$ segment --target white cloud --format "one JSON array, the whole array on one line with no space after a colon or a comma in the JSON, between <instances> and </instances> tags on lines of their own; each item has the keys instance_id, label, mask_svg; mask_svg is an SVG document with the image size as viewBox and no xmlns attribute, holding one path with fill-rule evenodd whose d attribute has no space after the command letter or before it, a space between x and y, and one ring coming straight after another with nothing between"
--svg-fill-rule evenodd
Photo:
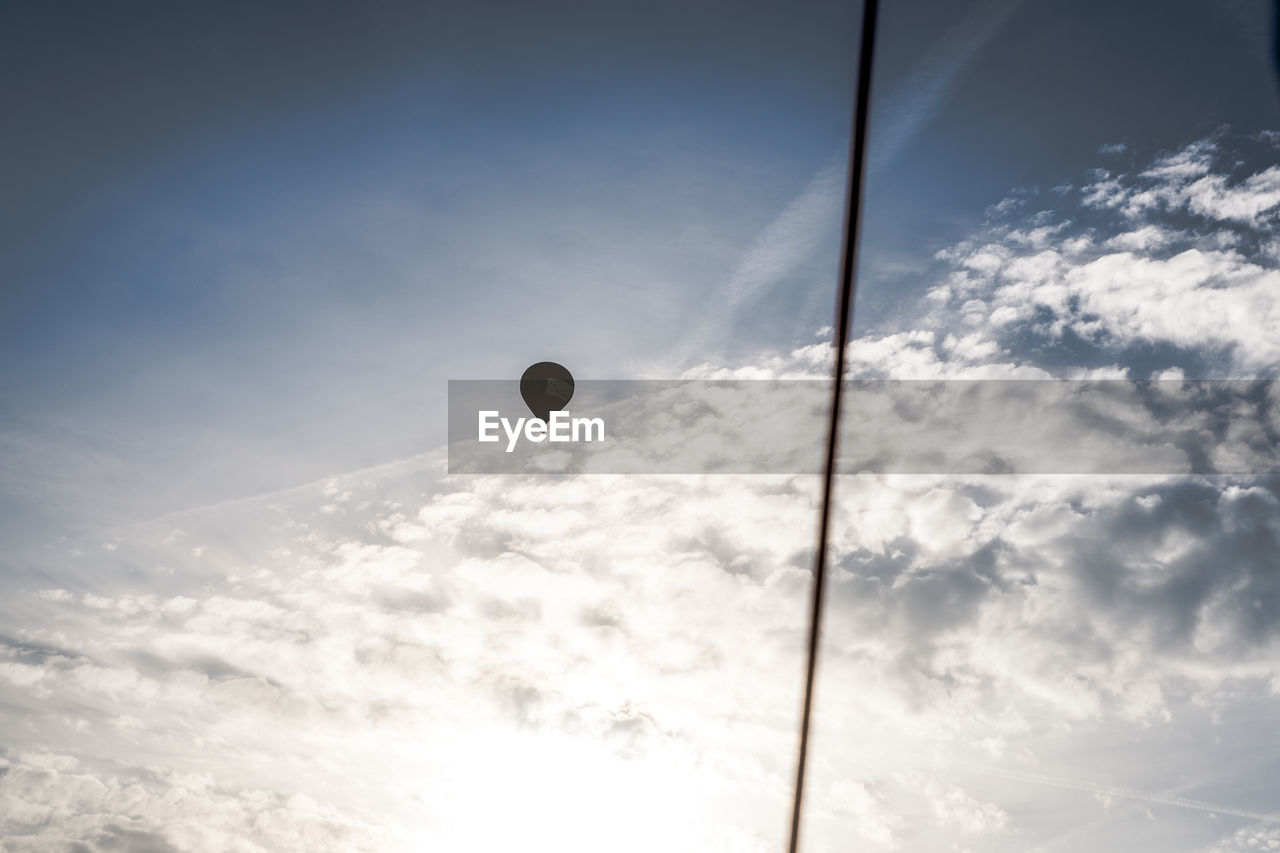
<instances>
[{"instance_id":1,"label":"white cloud","mask_svg":"<svg viewBox=\"0 0 1280 853\"><path fill-rule=\"evenodd\" d=\"M190 851L495 849L756 851L779 848L790 798L816 490L813 478L446 478L432 457L229 504L115 532L116 549L82 555L104 569L92 582L49 579L25 596L33 617L9 628L0 651L0 719L9 738L0 781L0 832L31 849L65 849L72 843ZM945 849L957 842L999 853L1049 844L1059 814L1093 847L1132 813L1104 808L1097 794L1164 810L1146 849L1167 850L1232 790L1272 790L1265 763L1240 767L1234 757L1273 727L1280 600L1273 564L1280 537L1275 484L1188 478L859 476L839 482L806 835L815 850L846 848L853 834L880 848ZM1276 364L1276 266L1251 233L1233 244L1160 217L1168 206L1133 202L1137 194L1212 179L1212 147L1201 144L1163 158L1141 174L1099 178L1084 195L1116 228L1031 213L943 251L939 278L909 322L857 338L848 351L852 375L933 378L1116 374L1127 369L1126 347L1156 344L1215 358L1214 371L1267 371ZM700 365L689 376L824 376L833 351L822 341L736 365ZM1271 179L1222 178L1221 193L1194 196L1222 230L1266 218ZM1269 830L1213 831L1220 850L1267 849ZM746 302L782 268L766 249L740 284ZM1052 348L1070 332L1098 348L1086 364ZM1195 793L1138 795L1166 787L1169 767L1188 768ZM1223 805L1220 814L1258 823L1261 810ZM1184 367L1160 362L1143 368L1173 378Z\"/></svg>"},{"instance_id":2,"label":"white cloud","mask_svg":"<svg viewBox=\"0 0 1280 853\"><path fill-rule=\"evenodd\" d=\"M1238 830L1214 845L1207 853L1236 853L1241 850L1250 853L1257 851L1273 851L1280 850L1280 829L1268 827L1257 827Z\"/></svg>"},{"instance_id":3,"label":"white cloud","mask_svg":"<svg viewBox=\"0 0 1280 853\"><path fill-rule=\"evenodd\" d=\"M1049 367L1055 349L1074 359L1063 340L1068 333L1080 337L1124 372L1123 362L1132 348L1165 345L1199 359L1206 376L1269 376L1280 370L1280 349L1273 331L1280 322L1280 266L1266 248L1280 202L1280 169L1269 167L1239 180L1214 171L1220 144L1203 140L1160 159L1136 175L1097 172L1080 199L1089 216L1077 221L1041 211L997 225L938 253L942 272L920 302L921 312L903 317L894 330L870 330L855 341L849 367L856 375L914 378L1081 375L1079 366ZM1188 212L1206 218L1206 226L1191 228L1180 217ZM1010 208L1003 203L990 214L1003 217ZM1185 368L1181 363L1167 363L1153 370Z\"/></svg>"},{"instance_id":4,"label":"white cloud","mask_svg":"<svg viewBox=\"0 0 1280 853\"><path fill-rule=\"evenodd\" d=\"M944 826L951 827L966 835L983 835L1004 831L1010 823L1008 814L996 805L978 800L957 787L943 788L932 786L928 791L934 815Z\"/></svg>"}]
</instances>

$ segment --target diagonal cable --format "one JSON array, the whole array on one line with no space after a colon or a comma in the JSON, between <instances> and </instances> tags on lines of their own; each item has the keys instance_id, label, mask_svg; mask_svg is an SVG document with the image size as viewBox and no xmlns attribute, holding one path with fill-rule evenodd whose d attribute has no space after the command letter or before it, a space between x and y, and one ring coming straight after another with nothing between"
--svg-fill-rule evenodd
<instances>
[{"instance_id":1,"label":"diagonal cable","mask_svg":"<svg viewBox=\"0 0 1280 853\"><path fill-rule=\"evenodd\" d=\"M846 349L851 327L859 244L871 78L878 0L864 0L858 75L848 174L844 229L840 269L840 286L835 327L835 365L821 504L818 540L815 556L807 654L805 686L789 847L789 853L797 853L798 847L811 713L824 593L828 540L841 408Z\"/></svg>"}]
</instances>

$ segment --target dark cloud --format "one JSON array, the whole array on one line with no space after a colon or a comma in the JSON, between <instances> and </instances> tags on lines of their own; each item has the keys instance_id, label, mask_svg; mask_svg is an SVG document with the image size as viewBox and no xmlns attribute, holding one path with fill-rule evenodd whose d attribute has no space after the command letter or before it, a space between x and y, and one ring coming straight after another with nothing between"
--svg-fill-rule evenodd
<instances>
[{"instance_id":1,"label":"dark cloud","mask_svg":"<svg viewBox=\"0 0 1280 853\"><path fill-rule=\"evenodd\" d=\"M989 671L977 648L997 625L1024 646L1033 664L1024 676L1050 684L1069 677L1103 696L1123 699L1126 678L1171 686L1186 679L1231 679L1237 665L1266 680L1274 674L1269 664L1280 634L1280 479L1216 480L1181 478L1126 489L1122 481L1082 480L1053 499L1066 509L1073 494L1088 495L1090 482L1112 493L1098 505L1075 504L1060 530L1027 541L1011 522L1037 505L1020 503L1018 480L1005 481L1006 499L992 508L1004 522L983 535L976 522L960 543L961 553L940 558L904 536L891 539L874 549L858 548L838 556L830 616L836 655L842 642L856 648L872 638L892 649L893 667L909 692L933 691L928 682L949 683L959 674L993 680L993 690L1004 676ZM905 497L886 485L882 500L891 507ZM943 650L972 649L940 665L937 656ZM1135 659L1147 662L1144 671L1127 670Z\"/></svg>"},{"instance_id":2,"label":"dark cloud","mask_svg":"<svg viewBox=\"0 0 1280 853\"><path fill-rule=\"evenodd\" d=\"M1280 506L1276 479L1257 482L1252 490L1240 493L1240 487L1198 483L1183 483L1145 491L1136 497L1158 501L1150 510L1131 500L1112 513L1105 513L1064 542L1062 559L1076 568L1089 613L1109 616L1147 635L1153 655L1209 655L1214 660L1244 659L1265 650L1280 633ZM1178 536L1187 540L1177 555L1163 560L1155 556ZM1209 628L1216 638L1207 649L1195 650L1196 630Z\"/></svg>"},{"instance_id":3,"label":"dark cloud","mask_svg":"<svg viewBox=\"0 0 1280 853\"><path fill-rule=\"evenodd\" d=\"M97 849L103 853L110 851L120 851L120 853L184 853L181 849L170 843L162 833L149 831L131 829L109 823L94 840Z\"/></svg>"},{"instance_id":4,"label":"dark cloud","mask_svg":"<svg viewBox=\"0 0 1280 853\"><path fill-rule=\"evenodd\" d=\"M0 647L5 655L24 664L37 665L49 662L66 662L89 661L93 659L80 651L75 651L61 646L0 635Z\"/></svg>"}]
</instances>

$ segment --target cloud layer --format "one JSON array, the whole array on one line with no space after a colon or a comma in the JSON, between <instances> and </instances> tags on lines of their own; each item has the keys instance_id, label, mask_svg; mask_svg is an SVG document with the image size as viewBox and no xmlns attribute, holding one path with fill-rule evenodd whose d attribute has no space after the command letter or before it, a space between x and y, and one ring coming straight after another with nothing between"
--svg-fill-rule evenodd
<instances>
[{"instance_id":1,"label":"cloud layer","mask_svg":"<svg viewBox=\"0 0 1280 853\"><path fill-rule=\"evenodd\" d=\"M49 544L62 568L27 588L0 642L0 833L13 851L684 850L775 851L783 841L791 786L817 483L813 477L447 477L437 454L397 466L346 475L292 491ZM1237 851L1276 843L1270 800L1280 764L1272 730L1280 699L1280 482L1255 478L927 476L841 478L815 734L805 849ZM1279 203L1270 169L1238 170L1223 136L1168 153L1112 170L1051 195L1068 213L1031 209L1050 193L1015 193L974 236L938 253L936 278L914 312L853 342L853 374L897 377L1272 376L1279 275L1270 233ZM700 365L689 376L822 376L832 351L817 342L739 365Z\"/></svg>"}]
</instances>

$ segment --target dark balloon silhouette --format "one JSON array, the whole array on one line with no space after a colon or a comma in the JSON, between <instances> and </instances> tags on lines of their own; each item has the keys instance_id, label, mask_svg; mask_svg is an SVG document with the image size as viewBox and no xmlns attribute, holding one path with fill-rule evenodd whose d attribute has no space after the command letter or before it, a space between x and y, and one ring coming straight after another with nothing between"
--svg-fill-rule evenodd
<instances>
[{"instance_id":1,"label":"dark balloon silhouette","mask_svg":"<svg viewBox=\"0 0 1280 853\"><path fill-rule=\"evenodd\" d=\"M570 372L563 366L553 362L539 362L527 368L520 380L520 393L535 418L548 421L551 412L563 410L572 398L574 391L574 380Z\"/></svg>"}]
</instances>

